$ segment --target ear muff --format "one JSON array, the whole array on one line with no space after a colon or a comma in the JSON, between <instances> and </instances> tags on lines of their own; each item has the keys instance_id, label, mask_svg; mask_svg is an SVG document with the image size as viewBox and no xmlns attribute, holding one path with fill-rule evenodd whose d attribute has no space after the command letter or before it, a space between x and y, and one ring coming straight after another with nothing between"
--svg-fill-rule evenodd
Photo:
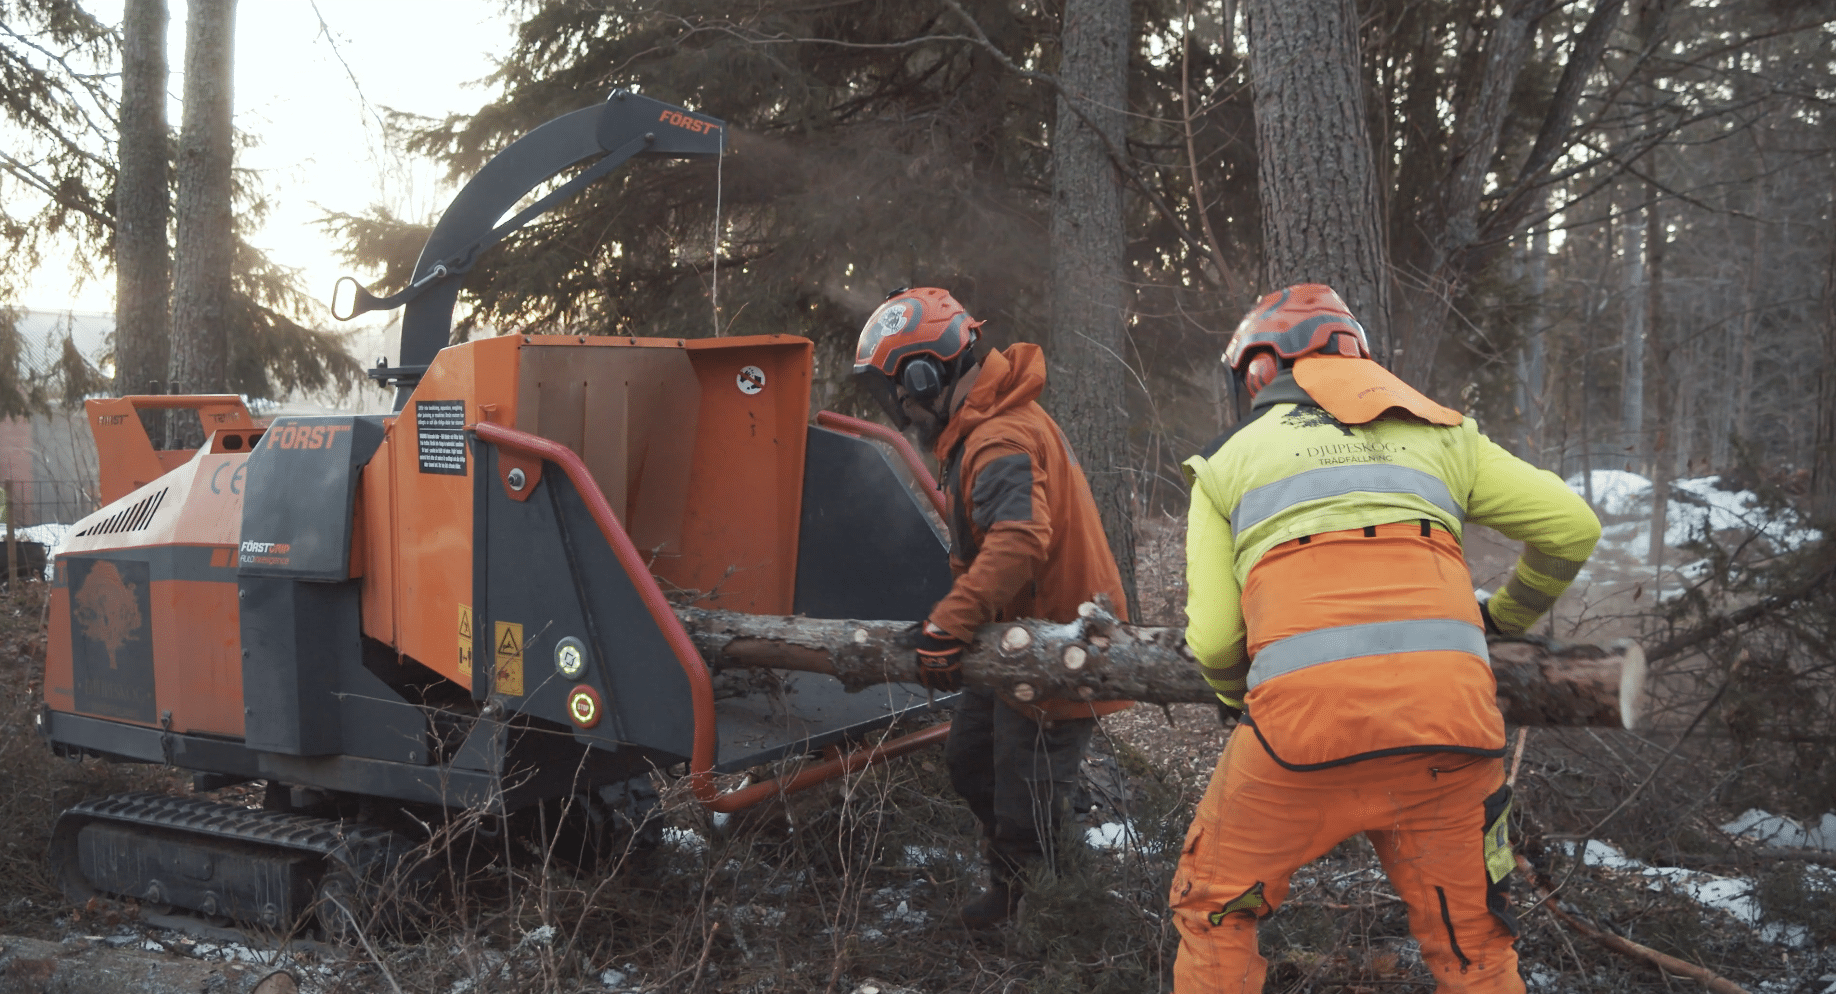
<instances>
[{"instance_id":1,"label":"ear muff","mask_svg":"<svg viewBox=\"0 0 1836 994\"><path fill-rule=\"evenodd\" d=\"M1250 397L1254 398L1258 392L1274 380L1280 372L1280 363L1274 355L1266 351L1262 351L1253 356L1246 366L1243 378L1245 387Z\"/></svg>"},{"instance_id":2,"label":"ear muff","mask_svg":"<svg viewBox=\"0 0 1836 994\"><path fill-rule=\"evenodd\" d=\"M943 369L939 362L929 356L917 356L907 361L900 370L899 381L901 386L918 401L928 403L941 393L944 385Z\"/></svg>"}]
</instances>

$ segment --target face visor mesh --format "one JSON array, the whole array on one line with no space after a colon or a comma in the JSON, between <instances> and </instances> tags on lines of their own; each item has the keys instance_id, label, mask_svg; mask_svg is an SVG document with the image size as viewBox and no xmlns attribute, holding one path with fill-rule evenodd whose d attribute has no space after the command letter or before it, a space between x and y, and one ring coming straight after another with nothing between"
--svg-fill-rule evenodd
<instances>
[{"instance_id":1,"label":"face visor mesh","mask_svg":"<svg viewBox=\"0 0 1836 994\"><path fill-rule=\"evenodd\" d=\"M898 398L894 380L871 366L857 366L853 374L854 378L881 407L900 431L910 426L910 420L904 413Z\"/></svg>"}]
</instances>

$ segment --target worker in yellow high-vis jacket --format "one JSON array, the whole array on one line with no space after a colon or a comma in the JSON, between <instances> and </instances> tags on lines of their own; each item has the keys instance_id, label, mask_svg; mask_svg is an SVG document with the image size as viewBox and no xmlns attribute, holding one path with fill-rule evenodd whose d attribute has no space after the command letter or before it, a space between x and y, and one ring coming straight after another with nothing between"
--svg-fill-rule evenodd
<instances>
[{"instance_id":1,"label":"worker in yellow high-vis jacket","mask_svg":"<svg viewBox=\"0 0 1836 994\"><path fill-rule=\"evenodd\" d=\"M1330 287L1302 284L1264 297L1237 328L1224 360L1253 401L1247 420L1184 465L1192 486L1188 540L1188 641L1223 704L1243 714L1194 817L1169 897L1182 938L1175 973L1178 994L1261 991L1267 964L1256 949L1256 924L1282 904L1293 872L1355 833L1366 833L1402 899L1425 960L1443 991L1523 992L1503 882L1514 864L1505 831L1511 795L1503 774L1504 729L1484 636L1523 633L1569 585L1599 538L1599 520L1557 477L1513 457L1456 412L1432 402L1373 361L1363 330ZM1484 605L1476 603L1460 540L1469 520L1527 544L1510 581Z\"/></svg>"}]
</instances>

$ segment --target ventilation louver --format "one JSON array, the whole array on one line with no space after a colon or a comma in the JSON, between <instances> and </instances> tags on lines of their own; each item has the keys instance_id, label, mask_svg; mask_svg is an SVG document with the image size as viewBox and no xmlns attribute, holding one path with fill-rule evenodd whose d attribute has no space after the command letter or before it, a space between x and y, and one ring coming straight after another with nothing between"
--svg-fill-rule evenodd
<instances>
[{"instance_id":1,"label":"ventilation louver","mask_svg":"<svg viewBox=\"0 0 1836 994\"><path fill-rule=\"evenodd\" d=\"M77 537L114 534L141 530L151 522L167 493L169 487L149 496L129 507L77 533Z\"/></svg>"}]
</instances>

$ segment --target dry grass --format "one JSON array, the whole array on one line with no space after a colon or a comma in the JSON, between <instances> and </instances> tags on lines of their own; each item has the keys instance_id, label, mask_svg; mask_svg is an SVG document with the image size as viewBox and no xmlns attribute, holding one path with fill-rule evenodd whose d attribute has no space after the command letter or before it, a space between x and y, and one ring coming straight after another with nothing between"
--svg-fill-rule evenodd
<instances>
[{"instance_id":1,"label":"dry grass","mask_svg":"<svg viewBox=\"0 0 1836 994\"><path fill-rule=\"evenodd\" d=\"M469 991L855 992L872 985L889 994L1165 990L1177 942L1165 913L1165 890L1191 809L1204 790L1225 734L1211 708L1187 705L1170 712L1143 706L1105 720L1088 765L1084 827L1126 819L1136 829L1133 845L1115 852L1084 849L1057 878L1035 881L1021 921L987 935L970 935L955 922L954 911L983 885L971 818L949 789L939 755L922 753L718 823L676 784L661 782L663 844L645 848L626 833L594 869L581 869L553 856L566 810L489 841L468 832L464 816L445 826L428 851L451 869L452 891L410 936L379 928L307 984L317 990L398 990L403 994L465 994ZM1518 839L1539 868L1563 883L1563 905L1640 942L1774 991L1822 989L1816 979L1836 966L1816 945L1836 946L1836 925L1827 898L1787 864L1761 862L1716 830L1762 757L1693 737L1652 774L1675 738L1577 730L1538 730L1520 780ZM165 772L52 760L31 730L41 646L39 589L0 616L0 686L7 696L0 759L11 786L0 798L0 929L46 932L101 927L66 917L43 874L42 854L54 812L79 796L152 783L179 792L186 784ZM1290 902L1263 927L1273 990L1283 994L1430 991L1401 907L1363 840L1351 840L1297 876ZM1625 872L1574 866L1563 845L1589 831L1637 856L1751 874L1769 916L1809 929L1811 948L1773 947L1726 915ZM1526 915L1520 947L1527 976L1549 978L1545 991L1668 992L1664 977L1590 946L1537 910ZM1163 519L1144 526L1140 544L1144 621L1176 622L1183 607L1180 523Z\"/></svg>"},{"instance_id":2,"label":"dry grass","mask_svg":"<svg viewBox=\"0 0 1836 994\"><path fill-rule=\"evenodd\" d=\"M42 671L45 646L44 621L49 589L43 582L21 581L0 588L0 743L0 875L0 932L32 934L52 929L55 917L64 912L62 896L47 873L45 857L53 824L59 811L84 797L133 789L173 789L181 780L170 772L98 762L55 759L36 731L36 718L42 705Z\"/></svg>"}]
</instances>

